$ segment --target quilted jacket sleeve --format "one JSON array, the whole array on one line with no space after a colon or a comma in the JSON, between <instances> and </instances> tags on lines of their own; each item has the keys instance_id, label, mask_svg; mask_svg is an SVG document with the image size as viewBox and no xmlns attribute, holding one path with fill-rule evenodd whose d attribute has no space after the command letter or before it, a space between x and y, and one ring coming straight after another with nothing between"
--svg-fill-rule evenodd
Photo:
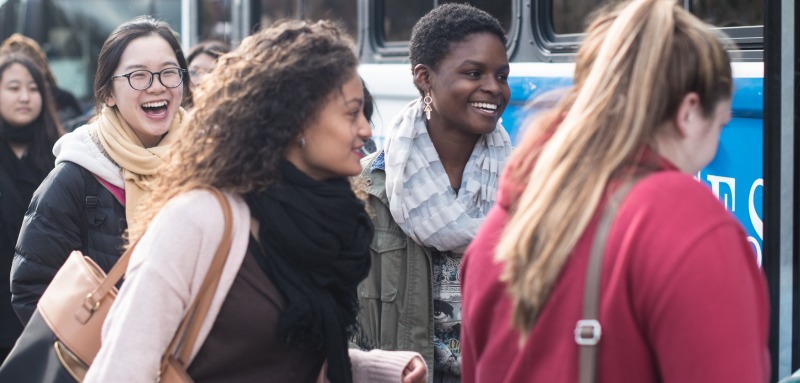
<instances>
[{"instance_id":1,"label":"quilted jacket sleeve","mask_svg":"<svg viewBox=\"0 0 800 383\"><path fill-rule=\"evenodd\" d=\"M81 248L81 234L80 229L84 190L83 180L78 165L70 163L61 163L52 171L35 192L24 218L16 247L11 269L11 281L12 305L17 315L24 324L28 322L34 311L39 299L52 279L71 251Z\"/></svg>"}]
</instances>

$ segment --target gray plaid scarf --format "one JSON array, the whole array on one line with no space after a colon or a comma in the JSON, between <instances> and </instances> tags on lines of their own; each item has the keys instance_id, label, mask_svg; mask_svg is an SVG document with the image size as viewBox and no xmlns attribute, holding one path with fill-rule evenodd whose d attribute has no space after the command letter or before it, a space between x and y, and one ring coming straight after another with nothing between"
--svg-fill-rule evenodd
<instances>
[{"instance_id":1,"label":"gray plaid scarf","mask_svg":"<svg viewBox=\"0 0 800 383\"><path fill-rule=\"evenodd\" d=\"M482 136L477 142L465 168L458 194L450 187L450 182L428 133L421 105L421 99L417 99L406 106L389 129L384 147L385 155L386 190L392 216L403 231L417 243L443 251L463 252L475 235L481 223L495 201L500 173L512 151L509 136L499 122L493 132Z\"/></svg>"}]
</instances>

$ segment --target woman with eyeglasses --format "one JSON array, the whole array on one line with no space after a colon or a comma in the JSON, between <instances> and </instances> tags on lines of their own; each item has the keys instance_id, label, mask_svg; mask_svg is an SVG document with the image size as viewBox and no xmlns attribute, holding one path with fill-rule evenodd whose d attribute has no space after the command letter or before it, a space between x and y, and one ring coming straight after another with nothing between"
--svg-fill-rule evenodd
<instances>
[{"instance_id":1,"label":"woman with eyeglasses","mask_svg":"<svg viewBox=\"0 0 800 383\"><path fill-rule=\"evenodd\" d=\"M188 83L190 92L185 93L184 108L189 109L193 106L193 94L204 77L211 73L216 66L218 58L231 50L229 45L221 41L209 40L200 43L190 49L186 56L188 67Z\"/></svg>"},{"instance_id":2,"label":"woman with eyeglasses","mask_svg":"<svg viewBox=\"0 0 800 383\"><path fill-rule=\"evenodd\" d=\"M55 167L34 194L23 222L11 270L12 305L23 324L29 321L43 292L71 251L80 250L108 272L123 252L123 233L149 199L148 181L164 161L185 113L181 106L184 93L189 90L185 78L187 65L176 34L167 24L149 17L139 17L123 24L114 30L101 48L95 80L95 98L97 102L97 115L92 122L62 137L54 146Z\"/></svg>"},{"instance_id":3,"label":"woman with eyeglasses","mask_svg":"<svg viewBox=\"0 0 800 383\"><path fill-rule=\"evenodd\" d=\"M223 234L223 210L209 191L197 188L212 186L223 191L230 205L231 246L187 362L187 375L195 382L348 383L425 383L426 365L417 353L375 350L370 352L347 348L356 327L358 307L357 286L370 269L369 247L374 231L363 202L356 197L348 179L361 171L359 150L372 133L364 112L365 99L353 43L343 30L331 21L306 22L287 19L246 38L237 49L222 57L212 77L206 79L196 94L197 107L190 115L168 162L153 184L152 198L143 217L130 225L130 241L139 243L131 254L125 281L103 325L102 345L83 382L151 383L157 380L161 359L206 276Z\"/></svg>"}]
</instances>

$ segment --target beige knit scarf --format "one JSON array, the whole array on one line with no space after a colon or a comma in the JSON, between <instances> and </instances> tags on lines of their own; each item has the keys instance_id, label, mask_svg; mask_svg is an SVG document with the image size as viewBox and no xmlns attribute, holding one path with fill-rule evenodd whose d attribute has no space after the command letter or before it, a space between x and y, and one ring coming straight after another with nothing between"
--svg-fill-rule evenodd
<instances>
[{"instance_id":1,"label":"beige knit scarf","mask_svg":"<svg viewBox=\"0 0 800 383\"><path fill-rule=\"evenodd\" d=\"M129 227L131 226L135 218L141 213L143 205L147 202L150 190L146 185L147 180L155 174L158 167L166 162L169 149L172 143L178 140L181 124L184 119L185 113L184 109L180 107L173 121L168 132L155 147L145 148L133 130L122 117L117 108L104 107L96 120L92 124L100 142L106 152L117 165L121 167L126 199L126 216Z\"/></svg>"}]
</instances>

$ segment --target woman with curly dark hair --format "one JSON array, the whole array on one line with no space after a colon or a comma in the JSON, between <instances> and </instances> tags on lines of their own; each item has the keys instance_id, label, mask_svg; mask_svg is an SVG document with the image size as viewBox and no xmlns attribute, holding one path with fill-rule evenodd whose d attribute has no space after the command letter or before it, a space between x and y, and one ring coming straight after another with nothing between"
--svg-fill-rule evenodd
<instances>
[{"instance_id":1,"label":"woman with curly dark hair","mask_svg":"<svg viewBox=\"0 0 800 383\"><path fill-rule=\"evenodd\" d=\"M196 106L167 166L155 181L153 195L144 220L130 227L131 242L139 241L132 254L125 281L105 323L102 347L88 374L85 382L153 382L158 372L160 360L203 279L222 237L223 212L212 193L197 188L212 186L224 191L233 210L233 242L222 275L193 351L188 373L196 381L279 382L312 382L321 377L333 382L424 382L426 366L416 353L348 350L358 311L356 287L369 271L369 244L374 231L362 201L356 198L347 177L360 173L360 148L371 133L363 113L364 95L352 42L334 23L287 21L245 39L239 48L221 58L214 76L205 79L195 93Z\"/></svg>"},{"instance_id":2,"label":"woman with curly dark hair","mask_svg":"<svg viewBox=\"0 0 800 383\"><path fill-rule=\"evenodd\" d=\"M462 255L494 202L499 173L511 151L509 136L499 122L510 97L508 82L509 68L505 45L505 32L496 18L470 5L449 3L433 9L414 26L410 42L410 59L414 83L421 94L395 118L382 149L362 161L361 183L369 195L368 202L376 232L372 245L373 266L368 277L360 286L361 311L360 318L361 330L355 340L361 347L419 351L434 370L433 382L456 382L460 380L461 359L460 350L461 294L457 276Z\"/></svg>"}]
</instances>

